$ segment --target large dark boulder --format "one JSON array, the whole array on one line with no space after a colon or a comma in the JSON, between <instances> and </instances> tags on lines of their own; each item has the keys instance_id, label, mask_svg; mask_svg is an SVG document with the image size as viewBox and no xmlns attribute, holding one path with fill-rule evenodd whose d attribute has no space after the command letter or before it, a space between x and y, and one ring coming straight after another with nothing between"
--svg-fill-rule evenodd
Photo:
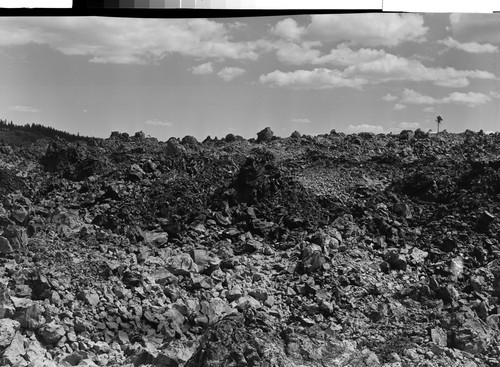
<instances>
[{"instance_id":1,"label":"large dark boulder","mask_svg":"<svg viewBox=\"0 0 500 367\"><path fill-rule=\"evenodd\" d=\"M257 133L257 143L266 142L267 142L271 141L274 135L273 131L269 128L271 127L266 127L266 128Z\"/></svg>"},{"instance_id":2,"label":"large dark boulder","mask_svg":"<svg viewBox=\"0 0 500 367\"><path fill-rule=\"evenodd\" d=\"M0 197L5 196L10 193L19 190L24 193L27 191L28 187L25 182L25 179L17 176L16 175L15 171L8 169L0 168Z\"/></svg>"},{"instance_id":3,"label":"large dark boulder","mask_svg":"<svg viewBox=\"0 0 500 367\"><path fill-rule=\"evenodd\" d=\"M253 204L260 201L266 197L268 197L277 189L276 185L280 176L279 170L269 159L257 159L253 157L248 157L246 161L241 168L233 185L236 190L238 201Z\"/></svg>"},{"instance_id":4,"label":"large dark boulder","mask_svg":"<svg viewBox=\"0 0 500 367\"><path fill-rule=\"evenodd\" d=\"M109 162L105 159L103 154L95 147L90 147L86 144L82 142L74 143L58 140L51 143L48 147L44 155L40 161L45 171L53 173L59 173L65 178L75 181L79 181L94 175L102 174L108 171L109 166Z\"/></svg>"},{"instance_id":5,"label":"large dark boulder","mask_svg":"<svg viewBox=\"0 0 500 367\"><path fill-rule=\"evenodd\" d=\"M193 136L189 135L185 136L184 136L181 141L182 144L188 147L193 148L197 147L199 144L198 140Z\"/></svg>"}]
</instances>

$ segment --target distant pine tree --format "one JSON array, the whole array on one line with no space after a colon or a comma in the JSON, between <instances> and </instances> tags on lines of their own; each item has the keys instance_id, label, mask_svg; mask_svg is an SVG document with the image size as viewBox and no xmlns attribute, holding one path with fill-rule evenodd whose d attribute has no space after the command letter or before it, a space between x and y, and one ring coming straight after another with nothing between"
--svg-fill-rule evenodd
<instances>
[{"instance_id":1,"label":"distant pine tree","mask_svg":"<svg viewBox=\"0 0 500 367\"><path fill-rule=\"evenodd\" d=\"M437 125L437 134L439 134L439 129L440 125L443 120L441 116L439 114L436 119Z\"/></svg>"}]
</instances>

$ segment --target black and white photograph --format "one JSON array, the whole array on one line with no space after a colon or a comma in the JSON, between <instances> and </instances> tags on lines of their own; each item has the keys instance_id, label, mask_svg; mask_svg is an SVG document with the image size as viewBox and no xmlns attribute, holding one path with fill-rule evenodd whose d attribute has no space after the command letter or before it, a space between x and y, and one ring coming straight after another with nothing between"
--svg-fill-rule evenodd
<instances>
[{"instance_id":1,"label":"black and white photograph","mask_svg":"<svg viewBox=\"0 0 500 367\"><path fill-rule=\"evenodd\" d=\"M209 13L210 7L224 8L225 1L185 1L209 12L155 13L153 8L182 8L182 1L144 1L143 17L120 12L119 1L113 13L69 15L0 15L0 365L22 367L116 366L201 367L231 366L292 367L412 367L499 367L500 363L500 13L425 12L315 12Z\"/></svg>"}]
</instances>

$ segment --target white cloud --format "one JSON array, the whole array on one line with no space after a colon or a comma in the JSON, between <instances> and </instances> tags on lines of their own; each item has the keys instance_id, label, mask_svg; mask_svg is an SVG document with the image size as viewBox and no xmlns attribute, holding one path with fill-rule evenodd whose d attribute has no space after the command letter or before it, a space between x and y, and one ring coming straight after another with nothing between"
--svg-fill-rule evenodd
<instances>
[{"instance_id":1,"label":"white cloud","mask_svg":"<svg viewBox=\"0 0 500 367\"><path fill-rule=\"evenodd\" d=\"M407 108L407 106L402 104L397 103L397 104L394 105L393 109L396 110L402 110Z\"/></svg>"},{"instance_id":2,"label":"white cloud","mask_svg":"<svg viewBox=\"0 0 500 367\"><path fill-rule=\"evenodd\" d=\"M322 68L318 68L311 71L307 70L297 70L290 72L285 72L278 70L272 72L265 75L261 75L259 79L260 83L273 86L288 87L299 89L328 89L342 87L346 87L360 89L362 85L366 84L366 80L359 78L345 78L342 72L338 70L333 70Z\"/></svg>"},{"instance_id":3,"label":"white cloud","mask_svg":"<svg viewBox=\"0 0 500 367\"><path fill-rule=\"evenodd\" d=\"M496 44L500 43L500 33L498 30L499 14L476 14L454 13L450 15L450 30L454 38L464 41L476 42L483 43L483 42Z\"/></svg>"},{"instance_id":4,"label":"white cloud","mask_svg":"<svg viewBox=\"0 0 500 367\"><path fill-rule=\"evenodd\" d=\"M344 43L339 44L336 48L331 49L329 53L322 55L320 50L314 47L322 46L320 41L306 41L299 44L290 42L278 42L274 45L277 50L276 54L279 60L287 64L298 65L309 63L315 65L329 64L343 66L363 63L382 58L386 55L385 51L372 49L362 48L355 51Z\"/></svg>"},{"instance_id":5,"label":"white cloud","mask_svg":"<svg viewBox=\"0 0 500 367\"><path fill-rule=\"evenodd\" d=\"M321 64L327 63L348 66L346 65L360 64L376 60L382 58L386 55L385 51L367 48L362 48L355 51L352 48L348 47L346 43L340 43L336 48L331 50L330 53L321 57L316 60L316 63Z\"/></svg>"},{"instance_id":6,"label":"white cloud","mask_svg":"<svg viewBox=\"0 0 500 367\"><path fill-rule=\"evenodd\" d=\"M463 93L458 92L454 92L442 99L442 103L448 103L465 104L469 106L469 107L473 107L477 105L484 104L492 100L490 97L482 93L473 92Z\"/></svg>"},{"instance_id":7,"label":"white cloud","mask_svg":"<svg viewBox=\"0 0 500 367\"><path fill-rule=\"evenodd\" d=\"M410 89L405 89L403 92L402 101L409 104L426 105L447 104L451 103L456 104L461 104L466 105L470 107L474 107L478 105L484 104L492 100L488 95L482 93L474 92L461 93L459 92L454 92L444 97L440 98L435 98L430 96L424 95L420 93Z\"/></svg>"},{"instance_id":8,"label":"white cloud","mask_svg":"<svg viewBox=\"0 0 500 367\"><path fill-rule=\"evenodd\" d=\"M496 99L500 98L500 92L494 91L490 91L489 95L490 95L491 98L495 98Z\"/></svg>"},{"instance_id":9,"label":"white cloud","mask_svg":"<svg viewBox=\"0 0 500 367\"><path fill-rule=\"evenodd\" d=\"M438 100L430 96L427 96L413 90L409 89L405 89L403 92L403 97L402 95L401 101L405 103L421 105L430 104L434 104L438 103Z\"/></svg>"},{"instance_id":10,"label":"white cloud","mask_svg":"<svg viewBox=\"0 0 500 367\"><path fill-rule=\"evenodd\" d=\"M331 42L344 41L354 44L370 46L395 46L405 41L422 41L428 29L424 24L423 16L416 14L400 14L393 13L389 14L317 14L311 16L311 22L306 29L306 37L319 38L322 40Z\"/></svg>"},{"instance_id":11,"label":"white cloud","mask_svg":"<svg viewBox=\"0 0 500 367\"><path fill-rule=\"evenodd\" d=\"M427 107L426 107L422 110L425 112L435 112L435 108L431 106Z\"/></svg>"},{"instance_id":12,"label":"white cloud","mask_svg":"<svg viewBox=\"0 0 500 367\"><path fill-rule=\"evenodd\" d=\"M308 118L295 118L290 120L292 121L290 122L297 123L310 124L311 122L312 121Z\"/></svg>"},{"instance_id":13,"label":"white cloud","mask_svg":"<svg viewBox=\"0 0 500 367\"><path fill-rule=\"evenodd\" d=\"M40 112L41 111L37 108L27 106L23 106L17 105L15 106L10 106L8 109L11 111L19 112L34 113Z\"/></svg>"},{"instance_id":14,"label":"white cloud","mask_svg":"<svg viewBox=\"0 0 500 367\"><path fill-rule=\"evenodd\" d=\"M361 124L359 125L349 125L347 129L349 129L347 130L352 133L369 132L377 133L381 133L385 132L383 127L379 125Z\"/></svg>"},{"instance_id":15,"label":"white cloud","mask_svg":"<svg viewBox=\"0 0 500 367\"><path fill-rule=\"evenodd\" d=\"M398 81L431 82L436 85L446 87L453 87L457 88L468 86L470 78L483 79L495 79L495 75L489 72L477 70L459 70L449 67L443 68L427 67L417 60L411 60L390 54L385 54L384 57L371 61L350 66L345 69L345 74L367 78L373 83L378 83L392 81Z\"/></svg>"},{"instance_id":16,"label":"white cloud","mask_svg":"<svg viewBox=\"0 0 500 367\"><path fill-rule=\"evenodd\" d=\"M313 49L312 47L321 45L317 42L304 42L300 44L289 42L274 42L274 48L276 48L276 55L279 60L284 63L294 65L300 65L308 63L314 63L320 58L321 53L318 49Z\"/></svg>"},{"instance_id":17,"label":"white cloud","mask_svg":"<svg viewBox=\"0 0 500 367\"><path fill-rule=\"evenodd\" d=\"M263 49L267 47L267 43L262 41L234 42L230 33L230 24L207 19L165 19L86 17L45 17L15 18L3 18L0 24L0 46L21 45L31 43L47 44L66 55L80 55L89 57L89 61L99 63L146 64L155 63L172 53L201 58L256 60Z\"/></svg>"},{"instance_id":18,"label":"white cloud","mask_svg":"<svg viewBox=\"0 0 500 367\"><path fill-rule=\"evenodd\" d=\"M419 60L406 58L387 53L383 50L364 48L354 50L344 43L338 45L327 54L323 54L318 48L322 45L319 41L298 43L280 41L273 44L276 51L276 56L282 62L292 65L301 65L305 64L316 65L329 64L346 67L343 71L345 77L356 77L366 79L373 84L396 81L431 82L437 86L457 88L468 86L471 79L494 79L495 75L489 72L477 70L459 70L449 67L427 67Z\"/></svg>"},{"instance_id":19,"label":"white cloud","mask_svg":"<svg viewBox=\"0 0 500 367\"><path fill-rule=\"evenodd\" d=\"M481 44L477 42L473 42L461 43L457 41L450 37L443 40L438 40L437 43L442 44L450 48L454 48L470 53L498 53L498 47L491 44L485 43L486 44Z\"/></svg>"},{"instance_id":20,"label":"white cloud","mask_svg":"<svg viewBox=\"0 0 500 367\"><path fill-rule=\"evenodd\" d=\"M401 122L397 125L402 129L409 129L413 130L418 128L421 126L420 123L416 122Z\"/></svg>"},{"instance_id":21,"label":"white cloud","mask_svg":"<svg viewBox=\"0 0 500 367\"><path fill-rule=\"evenodd\" d=\"M287 18L278 22L274 28L273 26L272 33L275 35L288 40L297 40L301 38L305 31L305 27L300 27L294 19L290 18Z\"/></svg>"},{"instance_id":22,"label":"white cloud","mask_svg":"<svg viewBox=\"0 0 500 367\"><path fill-rule=\"evenodd\" d=\"M387 94L383 97L382 98L383 100L388 101L388 102L397 100L398 98L397 96L393 95L390 93Z\"/></svg>"},{"instance_id":23,"label":"white cloud","mask_svg":"<svg viewBox=\"0 0 500 367\"><path fill-rule=\"evenodd\" d=\"M169 127L173 126L173 123L169 122L162 121L155 119L151 119L153 120L147 120L145 123L145 124L155 126L160 126Z\"/></svg>"},{"instance_id":24,"label":"white cloud","mask_svg":"<svg viewBox=\"0 0 500 367\"><path fill-rule=\"evenodd\" d=\"M241 68L237 67L224 67L220 72L216 74L225 81L229 81L235 78L244 74L245 70Z\"/></svg>"},{"instance_id":25,"label":"white cloud","mask_svg":"<svg viewBox=\"0 0 500 367\"><path fill-rule=\"evenodd\" d=\"M212 62L206 62L208 63L201 64L190 69L191 70L193 74L197 75L212 74L214 71Z\"/></svg>"},{"instance_id":26,"label":"white cloud","mask_svg":"<svg viewBox=\"0 0 500 367\"><path fill-rule=\"evenodd\" d=\"M327 54L323 54L315 47L319 46L318 42L304 42L300 44L289 42L278 42L273 45L277 49L276 54L279 60L288 64L296 65L309 64L313 65L324 64L332 64L340 66L347 66L342 70L332 70L330 74L334 72L336 78L357 80L354 84L358 87L366 83L377 84L395 81L430 82L437 86L453 88L460 88L468 86L471 79L495 79L496 77L493 73L479 70L460 70L450 67L427 67L420 60L410 59L387 53L383 50L370 49L364 48L355 51L344 43L339 45ZM310 77L315 76L317 80L321 71L323 81L328 69L320 68L313 71L298 70L287 73L288 79L295 77L305 78L306 73ZM281 81L285 79L283 72L274 72L273 76ZM390 94L384 98L391 98Z\"/></svg>"}]
</instances>

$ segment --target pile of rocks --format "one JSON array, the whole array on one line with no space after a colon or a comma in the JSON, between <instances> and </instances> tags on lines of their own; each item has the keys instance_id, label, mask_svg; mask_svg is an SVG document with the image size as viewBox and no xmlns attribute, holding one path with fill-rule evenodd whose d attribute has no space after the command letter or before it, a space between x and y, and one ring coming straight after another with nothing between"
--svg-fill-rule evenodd
<instances>
[{"instance_id":1,"label":"pile of rocks","mask_svg":"<svg viewBox=\"0 0 500 367\"><path fill-rule=\"evenodd\" d=\"M500 184L499 136L474 133L443 134L438 140L418 131L398 135L350 134L335 133L312 137L298 133L283 140L266 128L250 141L234 135L221 140L207 138L202 144L192 137L161 142L144 136L113 133L109 139L68 143L60 140L0 150L0 365L25 366L399 366L495 366L499 365L500 274L498 223ZM43 145L45 153L40 162L35 157Z\"/></svg>"}]
</instances>

